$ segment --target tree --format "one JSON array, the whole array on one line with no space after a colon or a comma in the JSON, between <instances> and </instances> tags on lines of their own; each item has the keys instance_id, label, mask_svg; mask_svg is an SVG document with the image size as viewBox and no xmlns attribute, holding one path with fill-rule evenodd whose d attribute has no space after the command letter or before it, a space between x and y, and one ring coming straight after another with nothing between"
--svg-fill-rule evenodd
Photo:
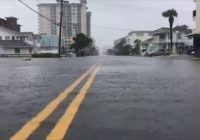
<instances>
[{"instance_id":1,"label":"tree","mask_svg":"<svg viewBox=\"0 0 200 140\"><path fill-rule=\"evenodd\" d=\"M119 43L114 46L115 54L118 55L129 55L130 53L130 49L131 51L132 46L128 45L126 45L126 40L124 39L122 39Z\"/></svg>"},{"instance_id":2,"label":"tree","mask_svg":"<svg viewBox=\"0 0 200 140\"><path fill-rule=\"evenodd\" d=\"M137 55L140 55L140 50L141 40L137 39L133 42L135 43L135 48L133 49L133 53Z\"/></svg>"},{"instance_id":3,"label":"tree","mask_svg":"<svg viewBox=\"0 0 200 140\"><path fill-rule=\"evenodd\" d=\"M90 45L91 42L92 44L92 40L93 39L89 38L82 33L81 33L77 35L75 39L74 37L75 44L74 42L70 47L71 47L72 50L72 48L75 49L77 56L84 55L85 51L84 53L84 49Z\"/></svg>"},{"instance_id":4,"label":"tree","mask_svg":"<svg viewBox=\"0 0 200 140\"><path fill-rule=\"evenodd\" d=\"M178 26L174 27L174 30L178 30L187 34L188 34L192 33L192 29L188 28L190 27L186 25L176 25Z\"/></svg>"},{"instance_id":5,"label":"tree","mask_svg":"<svg viewBox=\"0 0 200 140\"><path fill-rule=\"evenodd\" d=\"M166 18L168 18L170 27L170 32L171 46L171 51L173 47L173 35L172 30L174 21L174 17L177 17L178 15L177 11L173 9L170 9L162 13L162 16Z\"/></svg>"}]
</instances>

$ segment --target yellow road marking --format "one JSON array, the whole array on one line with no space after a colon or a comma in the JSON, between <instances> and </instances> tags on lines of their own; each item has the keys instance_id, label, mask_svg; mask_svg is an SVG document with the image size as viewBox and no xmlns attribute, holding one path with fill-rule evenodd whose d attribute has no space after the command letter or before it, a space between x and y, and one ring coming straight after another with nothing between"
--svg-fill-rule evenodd
<instances>
[{"instance_id":1,"label":"yellow road marking","mask_svg":"<svg viewBox=\"0 0 200 140\"><path fill-rule=\"evenodd\" d=\"M40 126L43 121L47 119L55 110L68 96L80 83L83 80L90 74L90 72L98 65L96 64L93 66L87 71L78 79L72 84L63 92L58 95L58 97L48 104L37 116L33 118L24 125L15 135L10 138L10 140L25 140Z\"/></svg>"},{"instance_id":2,"label":"yellow road marking","mask_svg":"<svg viewBox=\"0 0 200 140\"><path fill-rule=\"evenodd\" d=\"M94 71L86 83L80 91L79 93L71 103L67 109L64 114L59 120L54 128L51 132L47 137L46 140L63 140L66 133L75 116L79 109L79 108L85 97L92 84L93 83L97 73L99 71L100 67L100 64Z\"/></svg>"}]
</instances>

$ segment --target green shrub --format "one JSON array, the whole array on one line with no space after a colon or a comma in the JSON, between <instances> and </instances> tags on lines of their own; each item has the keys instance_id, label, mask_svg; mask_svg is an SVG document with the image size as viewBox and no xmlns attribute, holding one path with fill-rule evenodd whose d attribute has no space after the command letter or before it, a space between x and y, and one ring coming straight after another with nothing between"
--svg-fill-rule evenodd
<instances>
[{"instance_id":1,"label":"green shrub","mask_svg":"<svg viewBox=\"0 0 200 140\"><path fill-rule=\"evenodd\" d=\"M31 56L34 58L56 58L60 57L59 54L47 53L43 53L37 54L39 53L35 53Z\"/></svg>"}]
</instances>

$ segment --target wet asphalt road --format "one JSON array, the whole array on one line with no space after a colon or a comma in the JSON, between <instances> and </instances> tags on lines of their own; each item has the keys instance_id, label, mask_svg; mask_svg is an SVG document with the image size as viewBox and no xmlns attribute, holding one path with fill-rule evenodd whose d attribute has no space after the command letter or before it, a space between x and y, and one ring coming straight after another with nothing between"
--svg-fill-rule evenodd
<instances>
[{"instance_id":1,"label":"wet asphalt road","mask_svg":"<svg viewBox=\"0 0 200 140\"><path fill-rule=\"evenodd\" d=\"M34 59L31 61L22 61L19 59L0 59L0 140L7 140L19 130L28 121L35 116L51 101L83 73L97 62L104 61L93 84L74 119L65 137L68 140L163 140L200 140L200 83L200 61L193 61L188 58L159 57L153 58L131 57L107 57L93 57L62 59ZM54 127L58 120L63 114L70 103L75 97L85 81L84 80L57 109L53 114L44 121L41 125L29 138L31 140L44 140L49 133Z\"/></svg>"}]
</instances>

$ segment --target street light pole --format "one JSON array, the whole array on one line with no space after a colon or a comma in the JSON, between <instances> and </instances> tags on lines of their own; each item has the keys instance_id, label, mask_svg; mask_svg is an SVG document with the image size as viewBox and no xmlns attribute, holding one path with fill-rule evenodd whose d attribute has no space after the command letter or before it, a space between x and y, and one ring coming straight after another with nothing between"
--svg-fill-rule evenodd
<instances>
[{"instance_id":1,"label":"street light pole","mask_svg":"<svg viewBox=\"0 0 200 140\"><path fill-rule=\"evenodd\" d=\"M62 0L57 0L57 2L60 2L60 19L59 32L59 40L58 45L59 49L58 47L58 53L60 57L61 55L61 44L62 30L62 26L63 12L63 5L64 1Z\"/></svg>"}]
</instances>

